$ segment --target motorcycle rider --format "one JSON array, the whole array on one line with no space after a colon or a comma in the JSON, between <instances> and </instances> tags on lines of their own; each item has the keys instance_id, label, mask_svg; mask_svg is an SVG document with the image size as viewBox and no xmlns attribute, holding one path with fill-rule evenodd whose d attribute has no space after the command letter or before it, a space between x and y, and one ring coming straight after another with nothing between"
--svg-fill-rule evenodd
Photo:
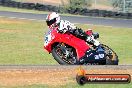
<instances>
[{"instance_id":1,"label":"motorcycle rider","mask_svg":"<svg viewBox=\"0 0 132 88\"><path fill-rule=\"evenodd\" d=\"M99 41L95 40L92 36L88 36L82 29L78 28L73 24L66 20L61 20L59 14L55 12L51 12L53 13L48 14L46 18L46 20L47 26L51 29L55 28L53 27L58 27L58 31L57 29L58 33L62 33L63 34L67 32L69 32L75 36L83 40L89 44L94 45L92 46L96 47L100 45ZM88 50L91 51L91 50L92 49Z\"/></svg>"}]
</instances>

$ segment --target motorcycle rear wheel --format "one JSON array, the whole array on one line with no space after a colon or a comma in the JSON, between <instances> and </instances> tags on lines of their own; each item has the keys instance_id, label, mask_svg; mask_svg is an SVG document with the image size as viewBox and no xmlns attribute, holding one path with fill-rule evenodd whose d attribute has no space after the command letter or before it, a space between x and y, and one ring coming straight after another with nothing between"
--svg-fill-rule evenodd
<instances>
[{"instance_id":1,"label":"motorcycle rear wheel","mask_svg":"<svg viewBox=\"0 0 132 88\"><path fill-rule=\"evenodd\" d=\"M106 56L106 65L118 65L118 61L119 62L117 54L110 48L107 46L103 44L101 45L104 50L105 50Z\"/></svg>"}]
</instances>

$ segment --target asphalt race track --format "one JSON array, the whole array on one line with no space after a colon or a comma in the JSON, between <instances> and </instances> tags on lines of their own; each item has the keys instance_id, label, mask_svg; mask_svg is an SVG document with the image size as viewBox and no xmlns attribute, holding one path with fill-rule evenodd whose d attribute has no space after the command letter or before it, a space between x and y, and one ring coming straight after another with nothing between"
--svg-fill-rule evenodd
<instances>
[{"instance_id":1,"label":"asphalt race track","mask_svg":"<svg viewBox=\"0 0 132 88\"><path fill-rule=\"evenodd\" d=\"M62 19L67 20L73 23L77 23L88 24L99 25L110 26L117 27L132 28L132 20L128 19L120 19L108 18L104 18L90 17L75 16L62 16ZM8 17L26 19L36 20L40 20L44 21L45 19L47 14L40 14L26 13L13 12L1 11L0 12L0 16Z\"/></svg>"}]
</instances>

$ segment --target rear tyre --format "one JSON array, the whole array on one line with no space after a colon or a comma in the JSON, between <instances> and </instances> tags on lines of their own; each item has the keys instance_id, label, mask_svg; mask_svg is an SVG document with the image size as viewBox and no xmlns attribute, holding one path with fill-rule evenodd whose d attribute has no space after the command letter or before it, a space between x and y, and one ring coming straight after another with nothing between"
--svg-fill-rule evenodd
<instances>
[{"instance_id":1,"label":"rear tyre","mask_svg":"<svg viewBox=\"0 0 132 88\"><path fill-rule=\"evenodd\" d=\"M119 62L117 54L110 48L108 46L101 44L103 45L101 45L104 50L105 50L106 56L106 65L118 65L118 61Z\"/></svg>"}]
</instances>

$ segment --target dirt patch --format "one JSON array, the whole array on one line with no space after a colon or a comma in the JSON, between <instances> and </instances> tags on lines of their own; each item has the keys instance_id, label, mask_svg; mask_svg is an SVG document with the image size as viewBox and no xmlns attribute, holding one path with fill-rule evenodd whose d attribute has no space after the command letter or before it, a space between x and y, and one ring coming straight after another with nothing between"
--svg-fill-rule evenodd
<instances>
[{"instance_id":1,"label":"dirt patch","mask_svg":"<svg viewBox=\"0 0 132 88\"><path fill-rule=\"evenodd\" d=\"M16 70L0 71L0 85L7 86L19 86L26 85L39 84L43 84L55 86L60 85L64 85L69 82L73 82L74 81L70 78L72 77L73 77L73 76L72 72L68 70L58 71L54 69L55 70Z\"/></svg>"},{"instance_id":2,"label":"dirt patch","mask_svg":"<svg viewBox=\"0 0 132 88\"><path fill-rule=\"evenodd\" d=\"M52 86L57 86L64 85L68 83L76 83L75 77L77 72L77 69L72 69L73 68L69 69L43 69L39 70L35 69L30 70L22 69L19 70L17 69L0 70L0 85L7 86L21 86L25 85L40 84L44 84ZM87 73L90 74L131 74L132 76L132 69L122 69L124 70L118 69L90 69L92 70L87 70Z\"/></svg>"}]
</instances>

